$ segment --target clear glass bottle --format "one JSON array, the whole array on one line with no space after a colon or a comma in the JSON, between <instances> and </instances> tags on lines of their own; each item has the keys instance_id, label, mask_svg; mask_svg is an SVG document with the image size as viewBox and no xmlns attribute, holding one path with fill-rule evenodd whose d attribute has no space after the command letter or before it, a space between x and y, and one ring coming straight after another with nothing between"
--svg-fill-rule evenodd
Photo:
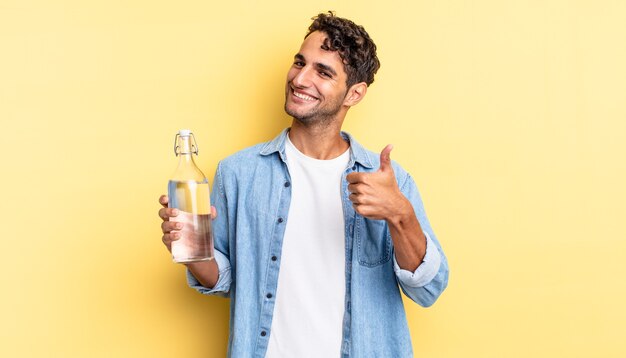
<instances>
[{"instance_id":1,"label":"clear glass bottle","mask_svg":"<svg viewBox=\"0 0 626 358\"><path fill-rule=\"evenodd\" d=\"M175 138L174 152L179 158L178 166L168 184L169 207L179 209L179 215L169 220L183 222L184 226L179 239L172 242L171 251L174 262L182 263L211 260L213 256L213 234L211 222L211 210L208 180L195 163L193 155L198 155L198 149L193 132L184 129L179 131Z\"/></svg>"}]
</instances>

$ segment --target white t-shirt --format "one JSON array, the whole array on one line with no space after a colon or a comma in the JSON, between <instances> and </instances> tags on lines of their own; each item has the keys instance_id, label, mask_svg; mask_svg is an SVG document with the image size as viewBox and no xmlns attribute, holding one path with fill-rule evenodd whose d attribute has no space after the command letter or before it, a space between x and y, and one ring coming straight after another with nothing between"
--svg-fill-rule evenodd
<instances>
[{"instance_id":1,"label":"white t-shirt","mask_svg":"<svg viewBox=\"0 0 626 358\"><path fill-rule=\"evenodd\" d=\"M286 149L287 164L291 178L292 194L282 251L274 311L266 358L340 357L345 294L345 249L344 220L341 195L341 179L349 161L349 149L337 158L329 160L319 160L305 156L287 138Z\"/></svg>"}]
</instances>

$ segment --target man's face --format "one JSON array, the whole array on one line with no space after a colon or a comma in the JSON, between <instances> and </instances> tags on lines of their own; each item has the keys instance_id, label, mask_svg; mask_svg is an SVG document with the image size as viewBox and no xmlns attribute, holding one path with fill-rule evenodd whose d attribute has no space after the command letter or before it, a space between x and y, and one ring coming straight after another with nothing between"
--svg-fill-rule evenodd
<instances>
[{"instance_id":1,"label":"man's face","mask_svg":"<svg viewBox=\"0 0 626 358\"><path fill-rule=\"evenodd\" d=\"M304 41L299 51L294 57L294 61L287 75L285 107L285 112L306 125L334 119L340 111L344 110L343 105L347 91L346 82L347 78L342 61L337 51L325 51L321 47L327 34L317 31L310 34Z\"/></svg>"}]
</instances>

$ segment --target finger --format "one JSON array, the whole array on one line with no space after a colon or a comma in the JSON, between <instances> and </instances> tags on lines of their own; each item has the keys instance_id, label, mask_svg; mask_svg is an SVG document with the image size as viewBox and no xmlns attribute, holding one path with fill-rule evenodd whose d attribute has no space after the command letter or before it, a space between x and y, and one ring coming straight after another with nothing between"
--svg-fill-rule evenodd
<instances>
[{"instance_id":1,"label":"finger","mask_svg":"<svg viewBox=\"0 0 626 358\"><path fill-rule=\"evenodd\" d=\"M171 242L178 240L182 237L182 234L179 232L173 232L165 235L169 235L169 238Z\"/></svg>"},{"instance_id":2,"label":"finger","mask_svg":"<svg viewBox=\"0 0 626 358\"><path fill-rule=\"evenodd\" d=\"M162 232L165 234L169 233L176 230L182 230L184 226L182 222L168 221L163 221L162 225L161 223Z\"/></svg>"},{"instance_id":3,"label":"finger","mask_svg":"<svg viewBox=\"0 0 626 358\"><path fill-rule=\"evenodd\" d=\"M169 220L170 217L174 217L178 216L179 212L179 210L175 208L161 208L158 213L160 218L165 221Z\"/></svg>"},{"instance_id":4,"label":"finger","mask_svg":"<svg viewBox=\"0 0 626 358\"><path fill-rule=\"evenodd\" d=\"M166 213L167 208L161 208L158 212L159 217L164 221L167 221L168 219L168 217Z\"/></svg>"},{"instance_id":5,"label":"finger","mask_svg":"<svg viewBox=\"0 0 626 358\"><path fill-rule=\"evenodd\" d=\"M365 178L369 175L371 175L371 173L355 172L351 173L346 176L346 180L351 184L365 182Z\"/></svg>"},{"instance_id":6,"label":"finger","mask_svg":"<svg viewBox=\"0 0 626 358\"><path fill-rule=\"evenodd\" d=\"M376 215L375 216L375 212L370 205L358 204L353 204L353 207L356 213L364 217L371 219L380 219L380 217Z\"/></svg>"},{"instance_id":7,"label":"finger","mask_svg":"<svg viewBox=\"0 0 626 358\"><path fill-rule=\"evenodd\" d=\"M180 234L178 233L174 234L164 234L162 237L162 241L171 252L171 244L172 242L177 240L180 239Z\"/></svg>"},{"instance_id":8,"label":"finger","mask_svg":"<svg viewBox=\"0 0 626 358\"><path fill-rule=\"evenodd\" d=\"M165 234L162 236L162 240L163 244L165 244L168 249L169 250L171 246L171 238L170 234Z\"/></svg>"},{"instance_id":9,"label":"finger","mask_svg":"<svg viewBox=\"0 0 626 358\"><path fill-rule=\"evenodd\" d=\"M364 196L353 193L349 195L349 199L353 204L358 205L363 204L363 197Z\"/></svg>"},{"instance_id":10,"label":"finger","mask_svg":"<svg viewBox=\"0 0 626 358\"><path fill-rule=\"evenodd\" d=\"M169 199L167 195L161 195L159 198L159 202L163 207L167 207L168 205Z\"/></svg>"},{"instance_id":11,"label":"finger","mask_svg":"<svg viewBox=\"0 0 626 358\"><path fill-rule=\"evenodd\" d=\"M353 184L349 184L348 186L348 190L350 193L354 193L359 194L365 193L365 190L367 186L362 183L355 183Z\"/></svg>"},{"instance_id":12,"label":"finger","mask_svg":"<svg viewBox=\"0 0 626 358\"><path fill-rule=\"evenodd\" d=\"M217 209L213 206L211 206L211 219L214 220L217 218Z\"/></svg>"},{"instance_id":13,"label":"finger","mask_svg":"<svg viewBox=\"0 0 626 358\"><path fill-rule=\"evenodd\" d=\"M379 171L384 172L391 170L393 170L391 166L391 163L390 154L393 148L393 145L389 144L381 151L380 158L380 166Z\"/></svg>"}]
</instances>

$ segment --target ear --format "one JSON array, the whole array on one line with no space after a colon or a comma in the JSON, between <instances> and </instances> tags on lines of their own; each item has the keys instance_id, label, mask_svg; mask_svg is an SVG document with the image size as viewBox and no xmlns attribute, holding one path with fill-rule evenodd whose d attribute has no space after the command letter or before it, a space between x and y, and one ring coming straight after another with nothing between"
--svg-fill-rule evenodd
<instances>
[{"instance_id":1,"label":"ear","mask_svg":"<svg viewBox=\"0 0 626 358\"><path fill-rule=\"evenodd\" d=\"M344 100L344 105L350 107L355 105L360 102L367 92L367 85L364 81L351 86L348 90Z\"/></svg>"}]
</instances>

